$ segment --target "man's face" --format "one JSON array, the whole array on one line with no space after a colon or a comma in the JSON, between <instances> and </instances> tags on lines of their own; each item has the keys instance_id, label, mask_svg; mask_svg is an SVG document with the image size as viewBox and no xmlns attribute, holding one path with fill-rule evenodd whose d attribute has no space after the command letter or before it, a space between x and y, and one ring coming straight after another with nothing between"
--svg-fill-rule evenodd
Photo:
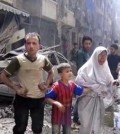
<instances>
[{"instance_id":1,"label":"man's face","mask_svg":"<svg viewBox=\"0 0 120 134\"><path fill-rule=\"evenodd\" d=\"M39 49L40 47L39 41L37 36L32 36L34 37L28 37L27 36L25 45L26 51L27 51L29 56L34 57Z\"/></svg>"},{"instance_id":2,"label":"man's face","mask_svg":"<svg viewBox=\"0 0 120 134\"><path fill-rule=\"evenodd\" d=\"M115 55L117 50L113 47L110 47L110 53L114 55L114 53Z\"/></svg>"},{"instance_id":3,"label":"man's face","mask_svg":"<svg viewBox=\"0 0 120 134\"><path fill-rule=\"evenodd\" d=\"M83 43L83 48L87 51L89 51L92 45L92 44L91 40L85 40Z\"/></svg>"}]
</instances>

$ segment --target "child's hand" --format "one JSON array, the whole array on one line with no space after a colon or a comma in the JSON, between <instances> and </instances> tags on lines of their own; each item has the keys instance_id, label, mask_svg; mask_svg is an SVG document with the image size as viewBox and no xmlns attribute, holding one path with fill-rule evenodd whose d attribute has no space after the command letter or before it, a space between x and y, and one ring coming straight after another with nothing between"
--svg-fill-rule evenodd
<instances>
[{"instance_id":1,"label":"child's hand","mask_svg":"<svg viewBox=\"0 0 120 134\"><path fill-rule=\"evenodd\" d=\"M92 90L88 89L90 88L84 87L83 92L84 93L86 94L90 92Z\"/></svg>"},{"instance_id":2,"label":"child's hand","mask_svg":"<svg viewBox=\"0 0 120 134\"><path fill-rule=\"evenodd\" d=\"M61 112L65 112L65 108L61 103L56 101L55 104L59 109Z\"/></svg>"}]
</instances>

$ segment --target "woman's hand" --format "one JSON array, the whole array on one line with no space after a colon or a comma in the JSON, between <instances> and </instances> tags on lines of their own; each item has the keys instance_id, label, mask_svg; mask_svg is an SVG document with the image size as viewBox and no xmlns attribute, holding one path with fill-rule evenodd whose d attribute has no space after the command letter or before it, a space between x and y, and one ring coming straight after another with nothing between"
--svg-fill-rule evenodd
<instances>
[{"instance_id":1,"label":"woman's hand","mask_svg":"<svg viewBox=\"0 0 120 134\"><path fill-rule=\"evenodd\" d=\"M84 87L83 92L85 94L87 94L91 91L90 88Z\"/></svg>"},{"instance_id":2,"label":"woman's hand","mask_svg":"<svg viewBox=\"0 0 120 134\"><path fill-rule=\"evenodd\" d=\"M113 81L113 85L118 86L119 86L119 82L117 78L116 80Z\"/></svg>"}]
</instances>

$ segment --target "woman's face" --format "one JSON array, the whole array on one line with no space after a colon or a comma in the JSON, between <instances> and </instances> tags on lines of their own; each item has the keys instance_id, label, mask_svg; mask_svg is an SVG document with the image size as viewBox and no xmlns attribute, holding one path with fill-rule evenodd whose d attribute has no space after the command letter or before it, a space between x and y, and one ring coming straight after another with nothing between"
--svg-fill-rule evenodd
<instances>
[{"instance_id":1,"label":"woman's face","mask_svg":"<svg viewBox=\"0 0 120 134\"><path fill-rule=\"evenodd\" d=\"M98 56L98 63L101 65L105 64L104 63L107 59L107 52L106 51L102 51Z\"/></svg>"}]
</instances>

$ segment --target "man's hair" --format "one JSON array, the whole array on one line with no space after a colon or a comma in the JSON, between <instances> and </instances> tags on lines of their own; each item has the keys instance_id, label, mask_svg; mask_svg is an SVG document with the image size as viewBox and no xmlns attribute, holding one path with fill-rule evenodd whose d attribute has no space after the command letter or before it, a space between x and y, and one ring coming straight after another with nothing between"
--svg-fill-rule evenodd
<instances>
[{"instance_id":1,"label":"man's hair","mask_svg":"<svg viewBox=\"0 0 120 134\"><path fill-rule=\"evenodd\" d=\"M26 39L29 37L37 37L40 45L41 39L39 34L35 32L32 32L27 34L26 35L24 39L24 45L26 43Z\"/></svg>"},{"instance_id":2,"label":"man's hair","mask_svg":"<svg viewBox=\"0 0 120 134\"><path fill-rule=\"evenodd\" d=\"M117 50L118 49L118 45L117 44L113 44L109 47L112 47Z\"/></svg>"},{"instance_id":3,"label":"man's hair","mask_svg":"<svg viewBox=\"0 0 120 134\"><path fill-rule=\"evenodd\" d=\"M71 68L71 65L67 63L62 63L58 65L57 69L58 73L62 73L64 69L69 68Z\"/></svg>"},{"instance_id":4,"label":"man's hair","mask_svg":"<svg viewBox=\"0 0 120 134\"><path fill-rule=\"evenodd\" d=\"M86 40L90 40L92 43L92 38L88 36L83 36L82 41L82 45L85 41Z\"/></svg>"}]
</instances>

